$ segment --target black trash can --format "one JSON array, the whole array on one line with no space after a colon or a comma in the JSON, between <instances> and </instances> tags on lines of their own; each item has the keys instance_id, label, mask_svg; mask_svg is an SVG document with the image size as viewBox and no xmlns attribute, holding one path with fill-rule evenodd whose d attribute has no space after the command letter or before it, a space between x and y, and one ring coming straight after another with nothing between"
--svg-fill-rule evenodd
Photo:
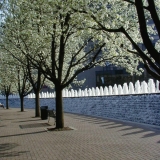
<instances>
[{"instance_id":1,"label":"black trash can","mask_svg":"<svg viewBox=\"0 0 160 160\"><path fill-rule=\"evenodd\" d=\"M41 106L41 119L44 120L48 119L48 106Z\"/></svg>"}]
</instances>

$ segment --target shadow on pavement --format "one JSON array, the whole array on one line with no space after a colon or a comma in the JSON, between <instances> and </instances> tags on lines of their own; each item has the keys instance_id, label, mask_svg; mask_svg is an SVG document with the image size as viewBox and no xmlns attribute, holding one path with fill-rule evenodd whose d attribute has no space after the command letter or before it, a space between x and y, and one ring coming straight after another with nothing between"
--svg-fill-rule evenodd
<instances>
[{"instance_id":1,"label":"shadow on pavement","mask_svg":"<svg viewBox=\"0 0 160 160\"><path fill-rule=\"evenodd\" d=\"M121 121L117 119L117 120L108 119L90 116L88 116L77 114L69 114L69 116L82 122L85 122L97 124L100 126L98 127L105 127L105 129L118 129L117 132L122 132L122 135L120 136L126 136L138 134L142 134L143 132L143 135L141 135L141 138L145 138L157 136L160 136L160 128L158 126L154 126L145 124L141 124L134 122ZM160 143L160 141L156 142L159 143ZM129 133L126 133L127 132Z\"/></svg>"},{"instance_id":2,"label":"shadow on pavement","mask_svg":"<svg viewBox=\"0 0 160 160\"><path fill-rule=\"evenodd\" d=\"M18 136L29 135L36 134L40 134L46 132L45 130L43 131L34 132L26 133L16 134L10 135L0 136L0 138L10 137L15 136L13 137Z\"/></svg>"},{"instance_id":3,"label":"shadow on pavement","mask_svg":"<svg viewBox=\"0 0 160 160\"><path fill-rule=\"evenodd\" d=\"M4 151L9 150L18 146L20 146L16 143L3 143L5 144L0 144L0 152Z\"/></svg>"},{"instance_id":4,"label":"shadow on pavement","mask_svg":"<svg viewBox=\"0 0 160 160\"><path fill-rule=\"evenodd\" d=\"M6 125L1 125L0 127L6 127Z\"/></svg>"},{"instance_id":5,"label":"shadow on pavement","mask_svg":"<svg viewBox=\"0 0 160 160\"><path fill-rule=\"evenodd\" d=\"M23 122L36 121L40 121L42 119L38 118L40 119L29 120L19 121L12 122L15 123Z\"/></svg>"},{"instance_id":6,"label":"shadow on pavement","mask_svg":"<svg viewBox=\"0 0 160 160\"><path fill-rule=\"evenodd\" d=\"M2 119L3 121L6 120L15 120L15 118L6 118ZM17 118L20 119L29 119L27 118Z\"/></svg>"},{"instance_id":7,"label":"shadow on pavement","mask_svg":"<svg viewBox=\"0 0 160 160\"><path fill-rule=\"evenodd\" d=\"M16 144L17 143L3 143L5 144L0 144L0 158L7 157L19 156L24 153L28 152L30 151L22 151L18 152L16 151L12 151L12 149L20 145Z\"/></svg>"},{"instance_id":8,"label":"shadow on pavement","mask_svg":"<svg viewBox=\"0 0 160 160\"><path fill-rule=\"evenodd\" d=\"M107 123L107 122L106 118L104 122L104 119L99 118L95 117L82 115L78 114L69 114L69 116L75 119L80 120L83 122L87 122L86 121L90 123L98 124Z\"/></svg>"}]
</instances>

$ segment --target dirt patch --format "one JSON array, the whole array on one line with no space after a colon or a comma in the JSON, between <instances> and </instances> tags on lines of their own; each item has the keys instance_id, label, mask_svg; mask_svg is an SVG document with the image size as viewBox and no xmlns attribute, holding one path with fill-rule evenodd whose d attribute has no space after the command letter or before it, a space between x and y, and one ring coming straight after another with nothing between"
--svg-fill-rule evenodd
<instances>
[{"instance_id":1,"label":"dirt patch","mask_svg":"<svg viewBox=\"0 0 160 160\"><path fill-rule=\"evenodd\" d=\"M47 131L68 131L73 130L73 129L69 127L65 127L63 128L47 128Z\"/></svg>"}]
</instances>

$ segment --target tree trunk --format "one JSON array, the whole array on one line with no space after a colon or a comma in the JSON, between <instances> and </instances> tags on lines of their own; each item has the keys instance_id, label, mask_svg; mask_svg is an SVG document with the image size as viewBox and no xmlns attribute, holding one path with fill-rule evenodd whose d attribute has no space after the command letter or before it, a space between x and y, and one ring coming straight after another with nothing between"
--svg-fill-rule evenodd
<instances>
[{"instance_id":1,"label":"tree trunk","mask_svg":"<svg viewBox=\"0 0 160 160\"><path fill-rule=\"evenodd\" d=\"M20 96L21 106L21 112L25 111L24 110L24 97L22 96Z\"/></svg>"},{"instance_id":2,"label":"tree trunk","mask_svg":"<svg viewBox=\"0 0 160 160\"><path fill-rule=\"evenodd\" d=\"M8 99L9 95L6 95L6 109L9 109Z\"/></svg>"},{"instance_id":3,"label":"tree trunk","mask_svg":"<svg viewBox=\"0 0 160 160\"><path fill-rule=\"evenodd\" d=\"M56 128L64 128L64 121L63 108L62 93L62 89L61 91L60 87L56 87Z\"/></svg>"},{"instance_id":4,"label":"tree trunk","mask_svg":"<svg viewBox=\"0 0 160 160\"><path fill-rule=\"evenodd\" d=\"M39 92L38 90L35 94L35 117L40 117L40 109L39 96Z\"/></svg>"}]
</instances>

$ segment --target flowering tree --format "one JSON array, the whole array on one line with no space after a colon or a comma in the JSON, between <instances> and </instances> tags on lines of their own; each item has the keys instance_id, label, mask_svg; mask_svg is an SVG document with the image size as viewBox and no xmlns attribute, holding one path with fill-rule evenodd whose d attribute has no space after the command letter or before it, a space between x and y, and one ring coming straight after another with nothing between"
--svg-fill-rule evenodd
<instances>
[{"instance_id":1,"label":"flowering tree","mask_svg":"<svg viewBox=\"0 0 160 160\"><path fill-rule=\"evenodd\" d=\"M141 58L148 73L152 75L156 79L160 80L160 5L159 0L115 0L113 1L109 0L104 4L108 7L100 7L95 14L90 14L90 16L99 27L94 26L92 27L99 30L101 28L107 34L111 33L112 35L114 32L114 36L118 36L120 37L114 41L124 50L125 50L126 54L134 54ZM111 18L113 19L107 22L104 20ZM79 10L84 13L88 15L88 12ZM144 45L144 48L141 46ZM100 17L97 15L101 15Z\"/></svg>"},{"instance_id":2,"label":"flowering tree","mask_svg":"<svg viewBox=\"0 0 160 160\"><path fill-rule=\"evenodd\" d=\"M24 111L24 97L29 94L32 90L30 82L28 80L28 76L25 67L19 64L11 55L4 51L1 52L0 67L0 78L1 76L0 80L1 94L7 95L6 96L6 108L8 109L9 107L8 102L8 98L10 94L19 93L20 100L21 104L21 111Z\"/></svg>"},{"instance_id":3,"label":"flowering tree","mask_svg":"<svg viewBox=\"0 0 160 160\"><path fill-rule=\"evenodd\" d=\"M9 109L8 99L9 95L10 95L17 92L15 85L16 77L15 73L15 69L12 65L11 66L9 62L4 60L3 56L1 54L0 63L1 63L0 68L0 90L1 94L5 95L6 97L6 109Z\"/></svg>"},{"instance_id":4,"label":"flowering tree","mask_svg":"<svg viewBox=\"0 0 160 160\"><path fill-rule=\"evenodd\" d=\"M6 52L2 54L5 58L7 53L11 56L9 57L10 61L10 64L14 66L15 70L15 75L17 75L15 83L15 85L19 94L21 101L21 111L24 111L24 105L23 100L24 102L24 97L30 93L32 90L35 94L35 116L38 117L40 116L40 112L39 95L40 91L42 88L44 84L46 78L43 75L39 70L33 68L33 67L27 58L25 60L23 56L17 59L13 54L14 52L11 47L12 46L7 46L10 44L8 43L4 43L6 42L2 41L1 46L2 51L4 51ZM45 83L47 84L51 86L50 83ZM19 63L20 62L22 63Z\"/></svg>"},{"instance_id":5,"label":"flowering tree","mask_svg":"<svg viewBox=\"0 0 160 160\"><path fill-rule=\"evenodd\" d=\"M56 128L64 128L62 90L75 80L78 74L96 66L97 65L104 65L106 61L108 61L116 65L120 65L127 68L129 72L133 73L137 72L137 67L139 60L135 54L126 54L126 50L119 45L120 35L116 34L109 35L104 33L100 25L96 21L92 15L96 15L101 20L102 13L95 14L101 11L101 7L105 8L102 4L103 0L99 1L81 0L82 1L65 0L49 1L45 2L41 0L34 1L30 1L19 0L14 2L14 0L9 0L9 9L6 13L5 25L5 29L3 30L5 45L11 46L12 51L12 55L23 64L23 57L29 60L33 67L42 73L43 73L44 77L51 81L55 85L56 95ZM104 22L113 21L112 16L107 19L104 19Z\"/></svg>"},{"instance_id":6,"label":"flowering tree","mask_svg":"<svg viewBox=\"0 0 160 160\"><path fill-rule=\"evenodd\" d=\"M25 111L24 110L24 97L28 95L30 92L31 94L32 89L33 89L31 84L28 79L29 79L28 73L26 68L23 66L17 66L16 69L17 72L14 73L17 74L16 83L15 83L17 90L18 91L21 103L21 112Z\"/></svg>"},{"instance_id":7,"label":"flowering tree","mask_svg":"<svg viewBox=\"0 0 160 160\"><path fill-rule=\"evenodd\" d=\"M43 75L40 71L39 69L33 69L30 64L29 66L28 64L27 69L28 73L28 77L33 89L35 96L35 116L38 117L40 116L40 105L39 98L39 94L43 86L45 81L45 77Z\"/></svg>"},{"instance_id":8,"label":"flowering tree","mask_svg":"<svg viewBox=\"0 0 160 160\"><path fill-rule=\"evenodd\" d=\"M28 50L23 49L19 49L21 48L17 46L21 38L21 41L25 43L22 44L21 42L21 44L26 46L31 44L25 44L26 40L25 41L26 37L27 36L23 35L20 36L16 34L21 31L23 22L19 21L21 24L21 28L17 28L20 30L17 30L16 18L19 18L17 14L13 14L16 8L16 2L12 1L6 1L8 2L3 1L2 13L4 21L1 26L1 42L0 46L2 52L6 52L10 54L12 59L17 63L17 61L20 65L16 73L18 75L17 80L17 84L16 84L21 100L21 111L25 110L24 109L23 102L24 95L25 97L31 91L31 87L32 85L32 89L35 94L35 116L38 117L40 116L40 112L39 95L40 91L42 88L44 84L45 79L46 79L40 71L40 70L34 68L31 64L29 60L25 55L24 57L24 52L28 52ZM10 21L11 19L15 22L15 26L10 26L14 24ZM9 32L6 32L7 29L11 28L7 31ZM14 17L11 16L15 15L14 16Z\"/></svg>"}]
</instances>

